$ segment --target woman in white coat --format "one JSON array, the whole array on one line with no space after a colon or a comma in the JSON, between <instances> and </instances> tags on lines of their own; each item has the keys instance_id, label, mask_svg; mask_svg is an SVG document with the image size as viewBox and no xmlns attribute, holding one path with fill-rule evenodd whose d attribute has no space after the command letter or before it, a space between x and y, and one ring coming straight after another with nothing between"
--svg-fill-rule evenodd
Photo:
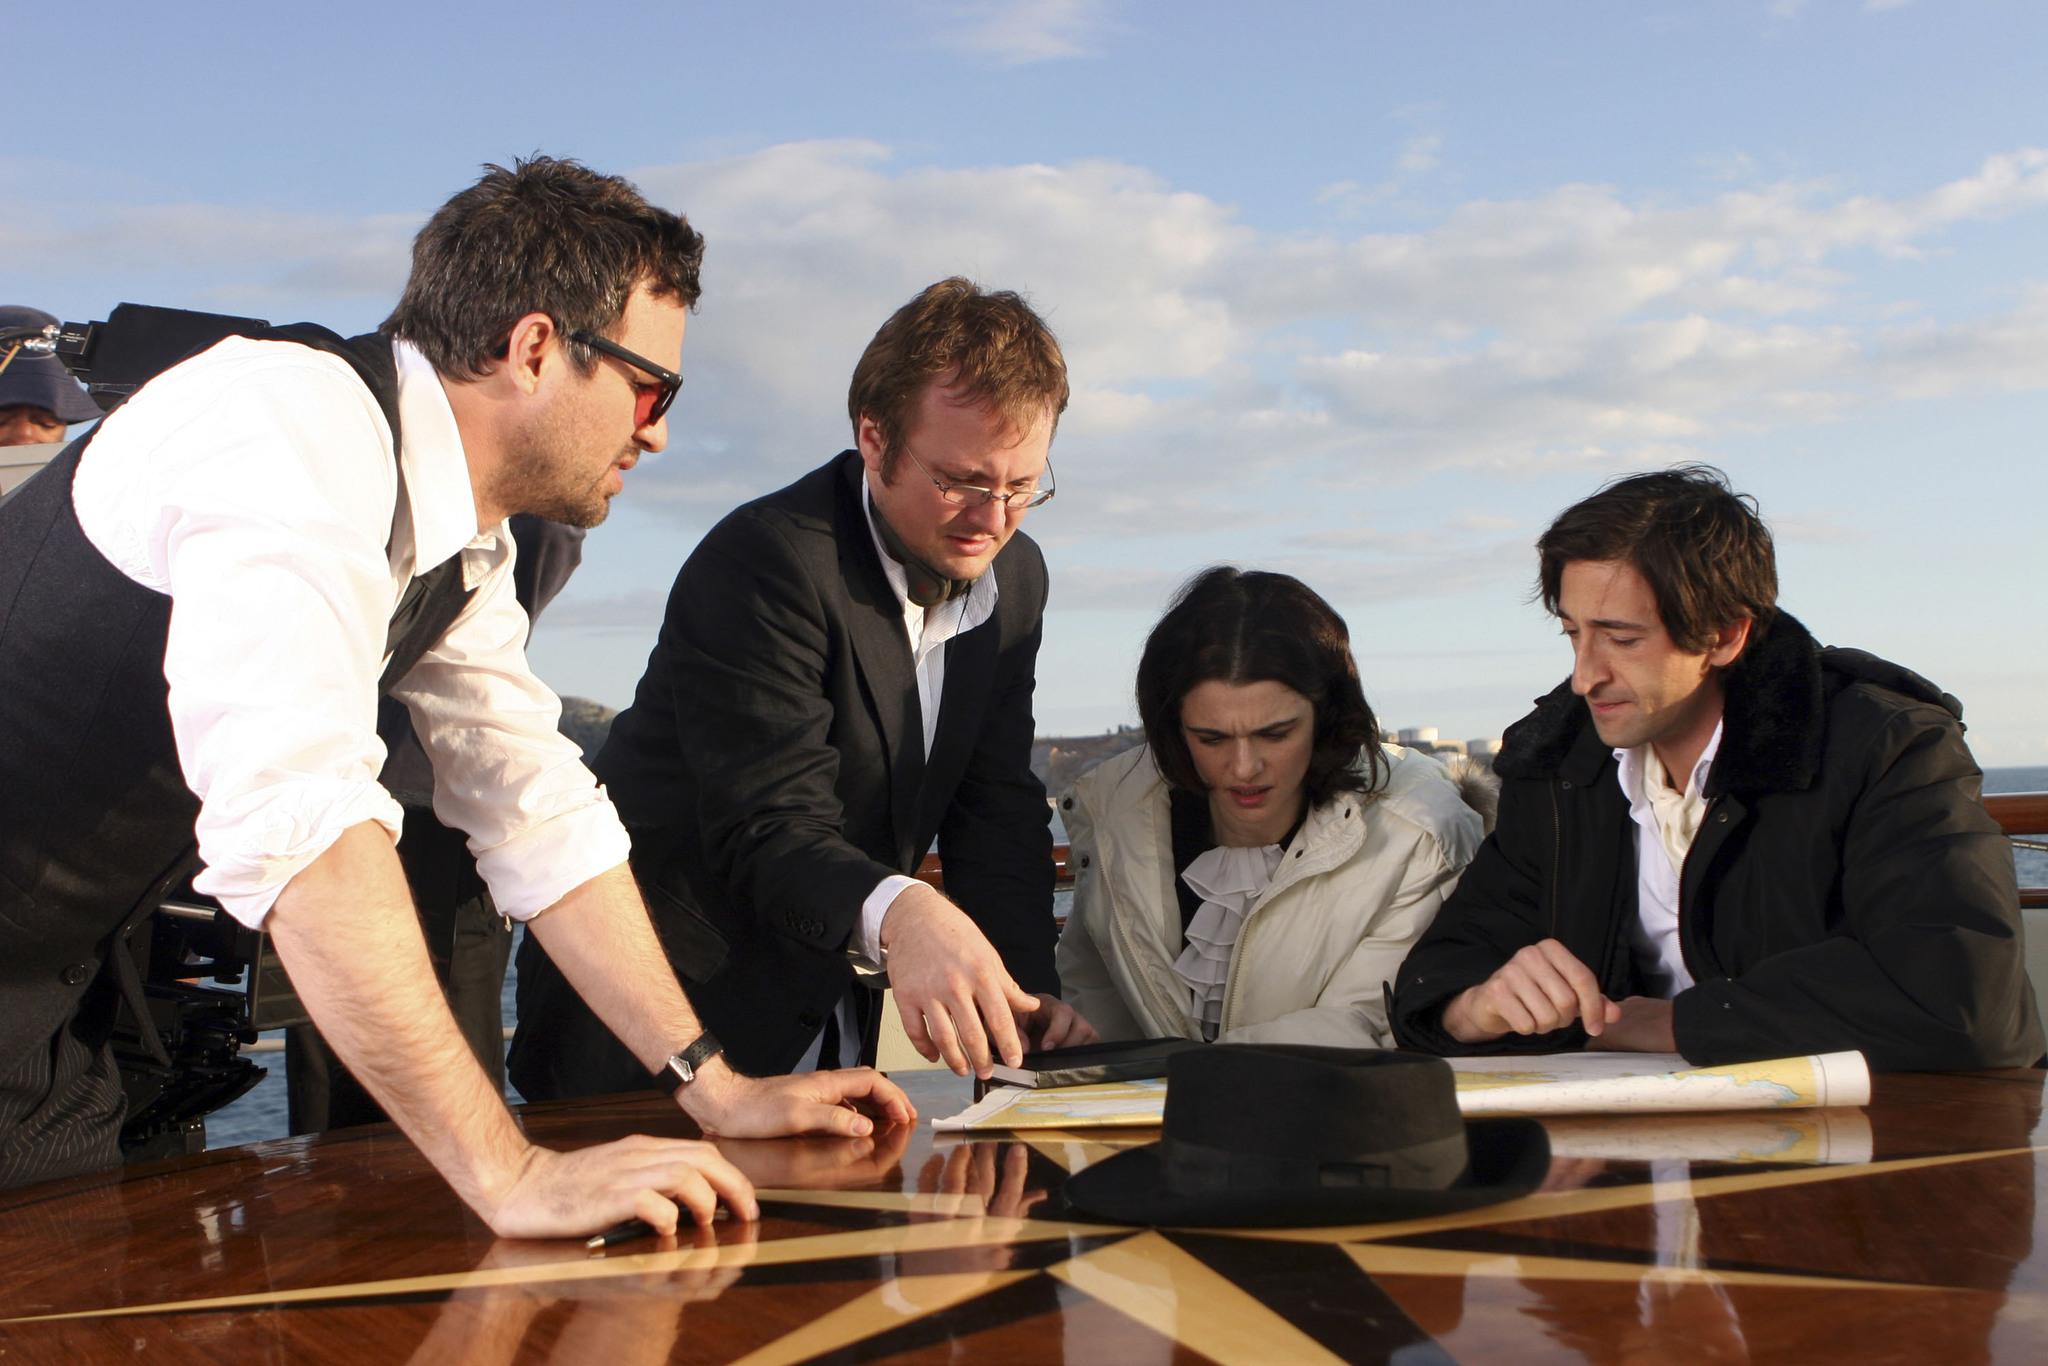
<instances>
[{"instance_id":1,"label":"woman in white coat","mask_svg":"<svg viewBox=\"0 0 2048 1366\"><path fill-rule=\"evenodd\" d=\"M1076 897L1057 952L1064 997L1108 1040L1161 1037L1389 1048L1384 988L1448 895L1482 839L1482 822L1442 764L1415 751L1383 745L1359 680L1343 620L1307 586L1288 576L1222 567L1207 571L1186 586L1149 638L1139 667L1137 692L1147 745L1112 757L1082 777L1060 801L1076 871Z\"/></svg>"}]
</instances>

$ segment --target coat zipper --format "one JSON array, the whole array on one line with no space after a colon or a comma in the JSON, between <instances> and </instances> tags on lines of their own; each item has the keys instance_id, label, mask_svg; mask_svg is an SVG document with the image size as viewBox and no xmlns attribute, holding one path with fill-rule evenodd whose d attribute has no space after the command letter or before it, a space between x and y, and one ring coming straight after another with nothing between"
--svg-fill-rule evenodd
<instances>
[{"instance_id":1,"label":"coat zipper","mask_svg":"<svg viewBox=\"0 0 2048 1366\"><path fill-rule=\"evenodd\" d=\"M1720 798L1714 797L1702 809L1701 818L1692 843L1688 847L1679 869L1679 883L1676 913L1682 962L1688 975L1696 982L1700 980L1690 951L1685 889L1686 872L1700 833L1704 832Z\"/></svg>"},{"instance_id":2,"label":"coat zipper","mask_svg":"<svg viewBox=\"0 0 2048 1366\"><path fill-rule=\"evenodd\" d=\"M1111 930L1126 961L1133 964L1141 962L1129 939L1129 930L1124 917L1118 913L1115 889L1103 852L1107 845L1107 841L1099 841L1094 850L1110 911ZM1147 993L1159 1019L1168 1020L1174 1019L1177 1013L1156 995L1157 986L1148 972L1140 970L1132 974ZM1200 1038L1199 1021L1192 1021L1196 1032L1193 1037ZM1189 1017L1190 1012L1184 1008L1177 1014Z\"/></svg>"},{"instance_id":3,"label":"coat zipper","mask_svg":"<svg viewBox=\"0 0 2048 1366\"><path fill-rule=\"evenodd\" d=\"M1226 979L1226 994L1218 1025L1219 1038L1232 1027L1241 979L1238 968L1256 918L1260 912L1276 898L1279 892L1287 890L1304 879L1306 874L1295 873L1291 881L1281 882L1283 870L1278 871L1247 912L1240 926L1239 935L1233 946ZM1306 844L1297 852L1306 853ZM1358 813L1363 824L1362 808Z\"/></svg>"},{"instance_id":4,"label":"coat zipper","mask_svg":"<svg viewBox=\"0 0 2048 1366\"><path fill-rule=\"evenodd\" d=\"M1558 880L1561 861L1561 812L1558 791L1558 780L1554 778L1550 790L1553 819L1553 858L1550 873L1550 938L1558 939Z\"/></svg>"}]
</instances>

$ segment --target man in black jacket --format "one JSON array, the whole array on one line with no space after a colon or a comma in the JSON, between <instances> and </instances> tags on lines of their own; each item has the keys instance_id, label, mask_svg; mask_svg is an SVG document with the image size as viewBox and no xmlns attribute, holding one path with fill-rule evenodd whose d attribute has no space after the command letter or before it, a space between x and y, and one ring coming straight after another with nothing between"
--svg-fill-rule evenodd
<instances>
[{"instance_id":1,"label":"man in black jacket","mask_svg":"<svg viewBox=\"0 0 2048 1366\"><path fill-rule=\"evenodd\" d=\"M856 367L848 404L858 445L786 488L735 510L707 535L683 566L634 705L618 717L596 767L633 834L634 863L671 961L737 1067L762 1074L805 1070L872 1053L880 1022L875 993L855 985L855 958L886 966L910 1041L929 1057L988 1076L992 1053L1015 1063L1022 1032L1041 1046L1084 1042L1091 1032L1057 996L1048 802L1029 766L1034 679L1047 577L1037 545L1017 530L1026 509L1051 497L1048 447L1068 394L1063 359L1046 326L1015 293L986 293L957 277L929 287L881 328ZM509 1060L514 1083L531 1100L649 1086L648 1071L609 1036L529 936L520 954L520 1029ZM948 899L911 877L935 837L945 864Z\"/></svg>"},{"instance_id":2,"label":"man in black jacket","mask_svg":"<svg viewBox=\"0 0 2048 1366\"><path fill-rule=\"evenodd\" d=\"M1733 493L1719 471L1696 467L1623 479L1563 513L1539 542L1542 599L1574 644L1575 672L1508 732L1495 768L1504 780L1498 827L1396 979L1393 1020L1402 1044L1441 1053L1560 1051L1582 1047L1677 1052L1699 1065L1840 1050L1861 1050L1876 1071L2031 1066L2043 1055L2043 1036L2025 970L2011 847L1980 804L1981 776L1962 738L1961 704L1916 674L1861 651L1821 648L1798 621L1777 610L1773 545L1749 498Z\"/></svg>"}]
</instances>

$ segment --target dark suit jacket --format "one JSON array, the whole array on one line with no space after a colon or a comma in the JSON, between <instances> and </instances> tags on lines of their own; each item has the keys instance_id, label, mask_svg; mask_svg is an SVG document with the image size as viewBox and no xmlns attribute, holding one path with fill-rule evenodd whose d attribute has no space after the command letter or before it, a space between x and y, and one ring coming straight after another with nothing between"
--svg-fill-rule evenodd
<instances>
[{"instance_id":1,"label":"dark suit jacket","mask_svg":"<svg viewBox=\"0 0 2048 1366\"><path fill-rule=\"evenodd\" d=\"M665 947L697 1010L742 1072L779 1073L794 1067L853 976L845 952L865 899L883 877L913 871L937 836L949 893L982 929L1026 990L1056 992L1048 802L1029 766L1035 664L1047 587L1042 555L1028 536L1016 534L994 560L999 603L988 621L948 642L943 696L932 756L924 756L916 680L900 603L888 585L860 500L861 460L850 450L787 488L735 510L703 539L678 575L659 640L631 708L618 717L595 767L634 836L634 864ZM603 1030L529 936L520 961L520 1033L512 1054L512 1078L527 1098L603 1093L649 1083L648 1074Z\"/></svg>"}]
</instances>

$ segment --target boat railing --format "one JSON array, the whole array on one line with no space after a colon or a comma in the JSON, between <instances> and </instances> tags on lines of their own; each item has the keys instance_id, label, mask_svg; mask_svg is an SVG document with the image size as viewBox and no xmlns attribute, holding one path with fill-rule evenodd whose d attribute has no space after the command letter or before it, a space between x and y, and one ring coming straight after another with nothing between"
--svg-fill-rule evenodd
<instances>
[{"instance_id":1,"label":"boat railing","mask_svg":"<svg viewBox=\"0 0 2048 1366\"><path fill-rule=\"evenodd\" d=\"M1986 795L1984 805L2016 847L2048 853L2048 791ZM2022 908L2048 909L2048 887L2022 887L2020 893Z\"/></svg>"},{"instance_id":2,"label":"boat railing","mask_svg":"<svg viewBox=\"0 0 2048 1366\"><path fill-rule=\"evenodd\" d=\"M1985 807L2017 847L2048 852L2048 792L1988 795L1983 799ZM1052 850L1057 888L1066 889L1073 885L1074 871L1070 864L1070 845L1057 843ZM915 876L937 889L945 890L943 861L938 854L925 856ZM2021 905L2027 908L2048 908L2048 886L2021 888Z\"/></svg>"}]
</instances>

